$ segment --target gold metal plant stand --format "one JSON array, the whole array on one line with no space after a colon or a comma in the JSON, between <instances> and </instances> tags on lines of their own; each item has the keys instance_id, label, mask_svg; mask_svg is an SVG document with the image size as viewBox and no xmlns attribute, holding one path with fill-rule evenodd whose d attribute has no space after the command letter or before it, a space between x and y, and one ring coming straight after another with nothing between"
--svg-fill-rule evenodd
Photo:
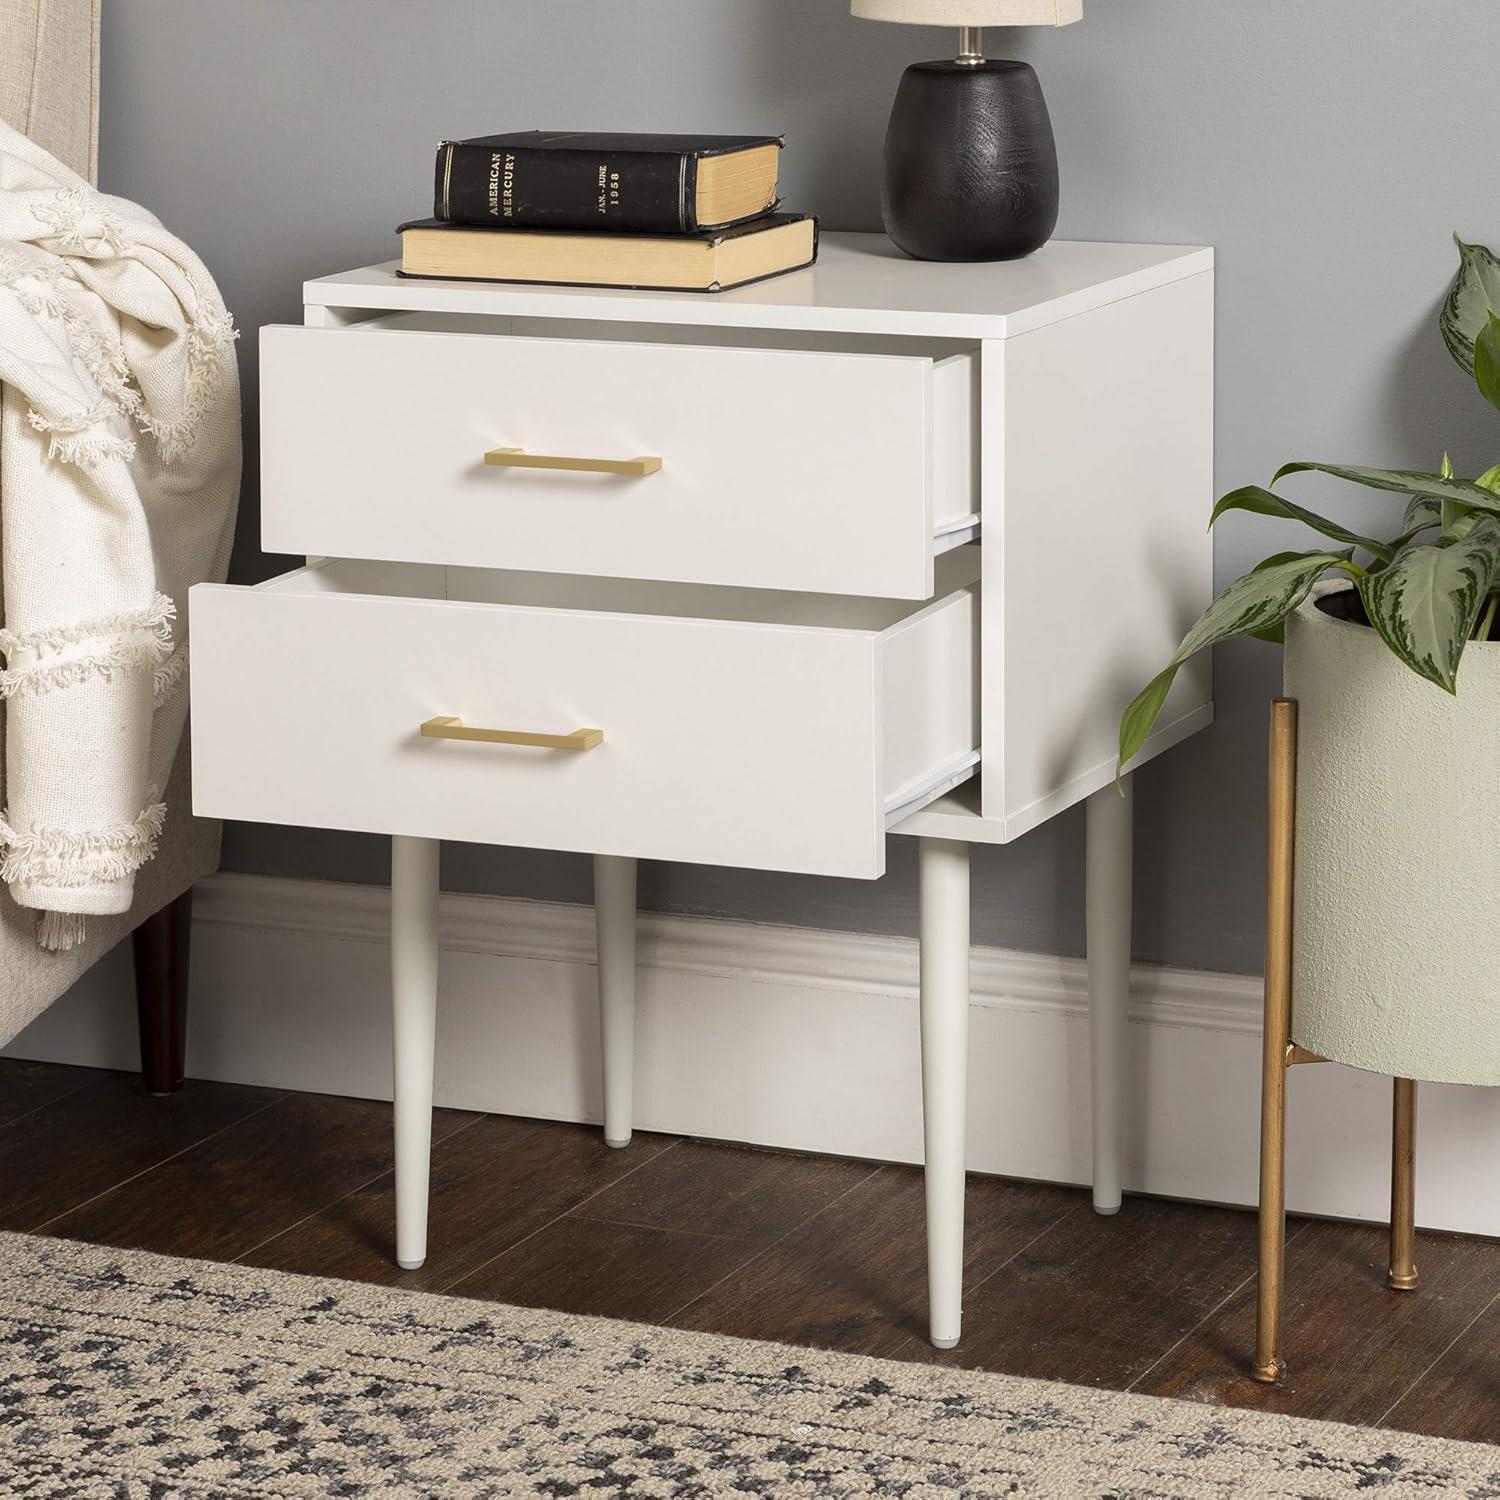
<instances>
[{"instance_id":1,"label":"gold metal plant stand","mask_svg":"<svg viewBox=\"0 0 1500 1500\"><path fill-rule=\"evenodd\" d=\"M1290 1066L1326 1061L1293 1041L1292 1002L1292 956L1297 720L1296 700L1277 698L1271 704L1267 892L1260 1183L1259 1252L1256 1345L1252 1374L1259 1381L1275 1383L1286 1371L1282 1347L1285 1251L1286 1074ZM1409 1291L1418 1285L1414 1260L1414 1150L1416 1083L1409 1079L1394 1079L1389 1287Z\"/></svg>"}]
</instances>

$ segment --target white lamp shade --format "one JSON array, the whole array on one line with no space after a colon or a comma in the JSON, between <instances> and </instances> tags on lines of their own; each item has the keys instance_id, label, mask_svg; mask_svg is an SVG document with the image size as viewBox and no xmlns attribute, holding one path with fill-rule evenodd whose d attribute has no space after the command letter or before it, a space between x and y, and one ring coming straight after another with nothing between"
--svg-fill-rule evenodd
<instances>
[{"instance_id":1,"label":"white lamp shade","mask_svg":"<svg viewBox=\"0 0 1500 1500\"><path fill-rule=\"evenodd\" d=\"M851 0L851 13L858 18L881 21L954 27L1019 26L1063 26L1082 19L1082 0Z\"/></svg>"}]
</instances>

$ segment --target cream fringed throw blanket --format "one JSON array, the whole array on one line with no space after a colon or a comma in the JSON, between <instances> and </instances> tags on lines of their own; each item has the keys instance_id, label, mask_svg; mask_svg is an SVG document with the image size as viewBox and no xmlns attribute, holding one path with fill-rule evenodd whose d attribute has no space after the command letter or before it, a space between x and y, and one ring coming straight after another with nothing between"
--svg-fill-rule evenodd
<instances>
[{"instance_id":1,"label":"cream fringed throw blanket","mask_svg":"<svg viewBox=\"0 0 1500 1500\"><path fill-rule=\"evenodd\" d=\"M194 582L225 577L240 477L240 422L233 324L208 273L194 253L136 204L103 195L15 130L0 122L0 559L3 563L0 695L5 707L5 811L0 817L0 875L19 904L40 910L39 939L45 947L69 948L83 936L85 915L124 912L131 906L135 871L153 856L167 810L159 798L177 750L186 713L187 589Z\"/></svg>"}]
</instances>

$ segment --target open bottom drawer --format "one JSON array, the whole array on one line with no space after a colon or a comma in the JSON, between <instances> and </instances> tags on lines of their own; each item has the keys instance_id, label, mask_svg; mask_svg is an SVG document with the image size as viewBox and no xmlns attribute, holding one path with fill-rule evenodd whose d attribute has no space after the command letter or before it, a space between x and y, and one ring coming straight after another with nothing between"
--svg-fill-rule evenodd
<instances>
[{"instance_id":1,"label":"open bottom drawer","mask_svg":"<svg viewBox=\"0 0 1500 1500\"><path fill-rule=\"evenodd\" d=\"M883 874L885 827L969 777L977 761L977 548L961 548L939 559L940 594L929 604L419 565L334 561L301 569L254 588L204 584L192 590L194 809L215 817L859 877ZM566 744L520 744L450 737L477 729L553 737Z\"/></svg>"}]
</instances>

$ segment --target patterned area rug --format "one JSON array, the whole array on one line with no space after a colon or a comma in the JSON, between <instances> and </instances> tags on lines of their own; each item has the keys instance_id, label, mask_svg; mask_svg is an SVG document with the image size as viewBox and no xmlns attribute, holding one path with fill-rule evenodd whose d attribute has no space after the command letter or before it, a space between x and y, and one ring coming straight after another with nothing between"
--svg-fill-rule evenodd
<instances>
[{"instance_id":1,"label":"patterned area rug","mask_svg":"<svg viewBox=\"0 0 1500 1500\"><path fill-rule=\"evenodd\" d=\"M1001 1376L889 1362L14 1235L0 1235L0 1490L6 1496L667 1496L1136 1497L1416 1495L1500 1496L1500 1448L1273 1417Z\"/></svg>"}]
</instances>

